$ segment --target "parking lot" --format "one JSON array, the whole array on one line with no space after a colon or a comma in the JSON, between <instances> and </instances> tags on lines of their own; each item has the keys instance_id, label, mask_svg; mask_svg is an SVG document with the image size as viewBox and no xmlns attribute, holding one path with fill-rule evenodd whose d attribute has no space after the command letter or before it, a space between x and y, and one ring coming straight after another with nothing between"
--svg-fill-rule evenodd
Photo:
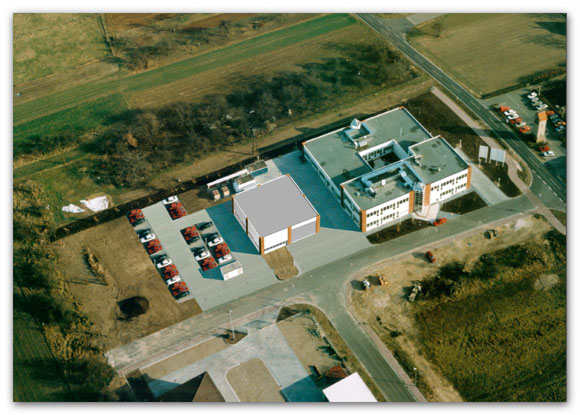
<instances>
[{"instance_id":1,"label":"parking lot","mask_svg":"<svg viewBox=\"0 0 580 415\"><path fill-rule=\"evenodd\" d=\"M531 106L530 101L527 96L532 90L525 88L501 95L485 100L485 103L490 106L504 103L514 109L520 116L532 129L532 135L536 132L538 127L537 112L533 106ZM555 131L552 123L548 121L546 129L546 135L550 149L555 153L555 157L551 158L544 158L539 156L538 152L534 152L539 159L555 174L561 177L565 180L566 176L566 150L562 143L562 138L565 133L560 134Z\"/></svg>"}]
</instances>

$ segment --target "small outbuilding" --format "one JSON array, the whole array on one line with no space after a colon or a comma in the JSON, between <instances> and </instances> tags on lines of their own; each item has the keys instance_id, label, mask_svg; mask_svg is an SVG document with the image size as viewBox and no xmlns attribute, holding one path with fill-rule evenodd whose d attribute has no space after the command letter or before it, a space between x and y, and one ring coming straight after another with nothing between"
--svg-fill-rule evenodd
<instances>
[{"instance_id":1,"label":"small outbuilding","mask_svg":"<svg viewBox=\"0 0 580 415\"><path fill-rule=\"evenodd\" d=\"M251 189L235 195L232 200L232 212L254 245L262 255L273 251L319 232L320 228L320 216L292 178L288 175L284 175Z\"/></svg>"}]
</instances>

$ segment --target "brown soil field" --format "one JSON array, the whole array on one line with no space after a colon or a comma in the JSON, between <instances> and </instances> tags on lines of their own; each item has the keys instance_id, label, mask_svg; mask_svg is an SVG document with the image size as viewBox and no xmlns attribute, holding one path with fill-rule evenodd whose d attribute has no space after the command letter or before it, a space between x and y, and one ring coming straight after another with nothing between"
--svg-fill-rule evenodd
<instances>
[{"instance_id":1,"label":"brown soil field","mask_svg":"<svg viewBox=\"0 0 580 415\"><path fill-rule=\"evenodd\" d=\"M566 61L566 18L560 14L448 14L419 25L417 29L423 34L408 37L412 45L473 92L479 96L505 88L530 82L529 78L544 71L565 69ZM439 26L441 35L436 35Z\"/></svg>"},{"instance_id":2,"label":"brown soil field","mask_svg":"<svg viewBox=\"0 0 580 415\"><path fill-rule=\"evenodd\" d=\"M194 363L221 351L228 347L224 340L220 338L215 337L202 343L147 367L141 368L142 373L154 379L158 379L186 366Z\"/></svg>"},{"instance_id":3,"label":"brown soil field","mask_svg":"<svg viewBox=\"0 0 580 415\"><path fill-rule=\"evenodd\" d=\"M289 251L287 247L283 247L274 251L263 256L264 259L268 265L274 272L278 279L285 280L297 275L298 271L295 266L294 259Z\"/></svg>"},{"instance_id":4,"label":"brown soil field","mask_svg":"<svg viewBox=\"0 0 580 415\"><path fill-rule=\"evenodd\" d=\"M296 315L277 323L278 327L285 337L289 344L307 372L312 374L312 370L311 366L316 366L322 374L332 367L337 365L341 365L341 362L323 351L327 344L317 333L317 326L310 318L303 315Z\"/></svg>"},{"instance_id":5,"label":"brown soil field","mask_svg":"<svg viewBox=\"0 0 580 415\"><path fill-rule=\"evenodd\" d=\"M213 93L230 91L243 84L244 80L256 75L272 75L278 72L299 70L303 64L321 62L328 58L344 55L334 47L355 41L364 44L377 42L377 37L362 24L358 23L353 25L291 45L275 51L263 54L229 65L221 67L217 70L207 71L176 82L129 94L129 103L136 108L161 106L176 101L196 102Z\"/></svg>"},{"instance_id":6,"label":"brown soil field","mask_svg":"<svg viewBox=\"0 0 580 415\"><path fill-rule=\"evenodd\" d=\"M262 360L255 358L231 369L227 373L227 379L236 393L241 402L284 402L279 386L267 367Z\"/></svg>"},{"instance_id":7,"label":"brown soil field","mask_svg":"<svg viewBox=\"0 0 580 415\"><path fill-rule=\"evenodd\" d=\"M59 270L62 274L76 300L81 304L84 311L95 325L95 330L103 335L106 350L147 335L202 312L195 299L179 303L174 300L143 247L140 243L137 235L126 218L123 217L65 238L55 243L59 256ZM122 316L117 302L134 296L144 296L149 302L149 311L129 321ZM104 270L105 280L98 280L92 273L85 259L83 248L89 249L96 257Z\"/></svg>"},{"instance_id":8,"label":"brown soil field","mask_svg":"<svg viewBox=\"0 0 580 415\"><path fill-rule=\"evenodd\" d=\"M116 75L119 69L117 65L107 60L102 60L89 63L80 67L51 75L33 81L18 85L13 88L13 94L22 93L18 98L14 94L14 99L19 104L39 98L59 91L95 81Z\"/></svg>"},{"instance_id":9,"label":"brown soil field","mask_svg":"<svg viewBox=\"0 0 580 415\"><path fill-rule=\"evenodd\" d=\"M495 227L498 232L498 237L489 240L484 237L484 230L478 230L458 240L443 241L439 245L430 247L438 260L434 265L427 261L423 250L397 257L380 263L359 272L353 279L361 280L367 276L379 273L387 278L388 284L382 288L376 287L367 291L353 290L350 297L350 305L359 321L364 322L372 328L392 352L402 351L410 360L409 364L421 368L421 378L428 388L420 388L428 400L445 402L462 400L461 396L428 360L419 351L419 347L415 342L417 338L417 329L414 325L410 311L411 304L407 300L413 281L419 281L432 275L439 266L456 261L469 264L485 253L530 240L541 240L543 234L551 228L546 220L530 215ZM399 333L398 337L392 334Z\"/></svg>"}]
</instances>

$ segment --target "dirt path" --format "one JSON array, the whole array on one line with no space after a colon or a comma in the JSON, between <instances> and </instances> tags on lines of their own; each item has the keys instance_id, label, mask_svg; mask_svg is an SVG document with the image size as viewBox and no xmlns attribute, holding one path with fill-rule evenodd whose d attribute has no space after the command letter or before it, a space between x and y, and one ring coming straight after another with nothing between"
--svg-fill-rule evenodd
<instances>
[{"instance_id":1,"label":"dirt path","mask_svg":"<svg viewBox=\"0 0 580 415\"><path fill-rule=\"evenodd\" d=\"M562 234L566 235L566 228L542 202L541 200L532 193L527 185L521 180L517 174L518 168L518 164L515 160L510 152L507 152L506 161L508 165L508 176L518 188L536 207L539 213L546 217L549 222ZM483 128L450 98L435 86L431 92L448 106L469 126L480 136L482 140L492 148L501 148L501 145L494 139L482 133ZM518 163L523 164L523 160Z\"/></svg>"}]
</instances>

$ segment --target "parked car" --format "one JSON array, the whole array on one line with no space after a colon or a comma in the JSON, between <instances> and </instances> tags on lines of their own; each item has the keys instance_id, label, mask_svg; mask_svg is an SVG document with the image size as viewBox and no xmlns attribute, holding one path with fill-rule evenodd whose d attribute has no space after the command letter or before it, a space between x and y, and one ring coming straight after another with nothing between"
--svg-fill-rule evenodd
<instances>
[{"instance_id":1,"label":"parked car","mask_svg":"<svg viewBox=\"0 0 580 415\"><path fill-rule=\"evenodd\" d=\"M182 281L180 276L178 274L177 276L170 278L165 281L168 286L176 283Z\"/></svg>"},{"instance_id":2,"label":"parked car","mask_svg":"<svg viewBox=\"0 0 580 415\"><path fill-rule=\"evenodd\" d=\"M151 255L161 251L163 248L159 241L160 240L155 239L146 243L145 247L146 247L147 252Z\"/></svg>"},{"instance_id":3,"label":"parked car","mask_svg":"<svg viewBox=\"0 0 580 415\"><path fill-rule=\"evenodd\" d=\"M203 231L213 226L213 222L211 221L207 221L209 222L202 223L202 224L198 226L199 230Z\"/></svg>"},{"instance_id":4,"label":"parked car","mask_svg":"<svg viewBox=\"0 0 580 415\"><path fill-rule=\"evenodd\" d=\"M134 209L129 212L128 216L130 223L134 226L144 222L145 221L144 216L144 215L141 209Z\"/></svg>"},{"instance_id":5,"label":"parked car","mask_svg":"<svg viewBox=\"0 0 580 415\"><path fill-rule=\"evenodd\" d=\"M155 262L158 269L161 269L167 266L172 264L172 260L165 255L161 255L161 256L157 258Z\"/></svg>"},{"instance_id":6,"label":"parked car","mask_svg":"<svg viewBox=\"0 0 580 415\"><path fill-rule=\"evenodd\" d=\"M219 257L218 260L219 264L222 264L231 260L232 260L232 256L231 254L227 254L222 257Z\"/></svg>"},{"instance_id":7,"label":"parked car","mask_svg":"<svg viewBox=\"0 0 580 415\"><path fill-rule=\"evenodd\" d=\"M519 127L519 132L525 134L529 133L530 131L531 133L531 127L526 125L524 126L520 128Z\"/></svg>"},{"instance_id":8,"label":"parked car","mask_svg":"<svg viewBox=\"0 0 580 415\"><path fill-rule=\"evenodd\" d=\"M162 201L163 204L165 205L169 205L173 203L178 202L179 200L177 196L170 196Z\"/></svg>"},{"instance_id":9,"label":"parked car","mask_svg":"<svg viewBox=\"0 0 580 415\"><path fill-rule=\"evenodd\" d=\"M217 245L223 243L223 238L219 236L215 236L217 237L214 237L210 240L208 240L208 243L207 243L209 247L212 247Z\"/></svg>"},{"instance_id":10,"label":"parked car","mask_svg":"<svg viewBox=\"0 0 580 415\"><path fill-rule=\"evenodd\" d=\"M522 119L520 118L517 118L509 120L509 123L513 125L517 124L522 122Z\"/></svg>"},{"instance_id":11,"label":"parked car","mask_svg":"<svg viewBox=\"0 0 580 415\"><path fill-rule=\"evenodd\" d=\"M179 275L179 273L177 268L174 264L170 264L172 265L169 265L163 269L163 275L164 279L166 279L174 277L178 275Z\"/></svg>"},{"instance_id":12,"label":"parked car","mask_svg":"<svg viewBox=\"0 0 580 415\"><path fill-rule=\"evenodd\" d=\"M512 114L516 114L516 111L512 109L510 109L508 110L503 112L503 113L506 117L512 115Z\"/></svg>"},{"instance_id":13,"label":"parked car","mask_svg":"<svg viewBox=\"0 0 580 415\"><path fill-rule=\"evenodd\" d=\"M556 115L554 110L548 110L547 112L546 110L546 115L550 117L554 115Z\"/></svg>"},{"instance_id":14,"label":"parked car","mask_svg":"<svg viewBox=\"0 0 580 415\"><path fill-rule=\"evenodd\" d=\"M515 125L516 128L521 128L527 125L527 123L523 121L520 122Z\"/></svg>"},{"instance_id":15,"label":"parked car","mask_svg":"<svg viewBox=\"0 0 580 415\"><path fill-rule=\"evenodd\" d=\"M534 101L533 100L532 105L536 107L542 105L544 105L544 102L540 100L536 100L538 101Z\"/></svg>"},{"instance_id":16,"label":"parked car","mask_svg":"<svg viewBox=\"0 0 580 415\"><path fill-rule=\"evenodd\" d=\"M211 257L210 258L206 258L201 264L202 271L206 271L217 267L217 264L215 260Z\"/></svg>"},{"instance_id":17,"label":"parked car","mask_svg":"<svg viewBox=\"0 0 580 415\"><path fill-rule=\"evenodd\" d=\"M565 126L559 126L555 128L555 131L559 133L562 132L563 132L567 129L566 128Z\"/></svg>"},{"instance_id":18,"label":"parked car","mask_svg":"<svg viewBox=\"0 0 580 415\"><path fill-rule=\"evenodd\" d=\"M516 113L512 114L511 114L507 116L508 121L509 120L512 120L520 118L518 114Z\"/></svg>"},{"instance_id":19,"label":"parked car","mask_svg":"<svg viewBox=\"0 0 580 415\"><path fill-rule=\"evenodd\" d=\"M427 259L432 263L436 262L436 259L431 251L427 251L426 254Z\"/></svg>"},{"instance_id":20,"label":"parked car","mask_svg":"<svg viewBox=\"0 0 580 415\"><path fill-rule=\"evenodd\" d=\"M177 219L187 215L187 213L181 202L177 202L170 205L169 206L169 212L172 219Z\"/></svg>"},{"instance_id":21,"label":"parked car","mask_svg":"<svg viewBox=\"0 0 580 415\"><path fill-rule=\"evenodd\" d=\"M185 282L181 281L176 283L169 286L170 291L173 297L177 300L186 296L190 294L190 292Z\"/></svg>"},{"instance_id":22,"label":"parked car","mask_svg":"<svg viewBox=\"0 0 580 415\"><path fill-rule=\"evenodd\" d=\"M196 227L195 226L191 226L181 230L181 232L184 238L187 243L191 243L197 241L199 238L199 233Z\"/></svg>"},{"instance_id":23,"label":"parked car","mask_svg":"<svg viewBox=\"0 0 580 415\"><path fill-rule=\"evenodd\" d=\"M542 146L538 148L538 151L541 152L545 152L550 151L550 147L548 146Z\"/></svg>"},{"instance_id":24,"label":"parked car","mask_svg":"<svg viewBox=\"0 0 580 415\"><path fill-rule=\"evenodd\" d=\"M531 93L526 96L530 99L531 99L535 97L537 97L538 93L537 95L537 92L533 91L531 92L529 92Z\"/></svg>"},{"instance_id":25,"label":"parked car","mask_svg":"<svg viewBox=\"0 0 580 415\"><path fill-rule=\"evenodd\" d=\"M155 234L149 231L145 231L141 236L140 241L141 243L145 243L150 241L156 238Z\"/></svg>"},{"instance_id":26,"label":"parked car","mask_svg":"<svg viewBox=\"0 0 580 415\"><path fill-rule=\"evenodd\" d=\"M210 254L206 249L202 250L193 257L198 261L202 260L209 257L210 255Z\"/></svg>"},{"instance_id":27,"label":"parked car","mask_svg":"<svg viewBox=\"0 0 580 415\"><path fill-rule=\"evenodd\" d=\"M439 218L437 219L433 222L434 227L435 226L438 226L443 224L447 222L447 219L445 218Z\"/></svg>"},{"instance_id":28,"label":"parked car","mask_svg":"<svg viewBox=\"0 0 580 415\"><path fill-rule=\"evenodd\" d=\"M543 104L541 105L536 107L537 110L540 111L545 109L549 107L548 106L547 104Z\"/></svg>"},{"instance_id":29,"label":"parked car","mask_svg":"<svg viewBox=\"0 0 580 415\"><path fill-rule=\"evenodd\" d=\"M546 158L550 157L554 157L555 155L553 151L546 151L548 152L544 152L540 153L541 156Z\"/></svg>"}]
</instances>

